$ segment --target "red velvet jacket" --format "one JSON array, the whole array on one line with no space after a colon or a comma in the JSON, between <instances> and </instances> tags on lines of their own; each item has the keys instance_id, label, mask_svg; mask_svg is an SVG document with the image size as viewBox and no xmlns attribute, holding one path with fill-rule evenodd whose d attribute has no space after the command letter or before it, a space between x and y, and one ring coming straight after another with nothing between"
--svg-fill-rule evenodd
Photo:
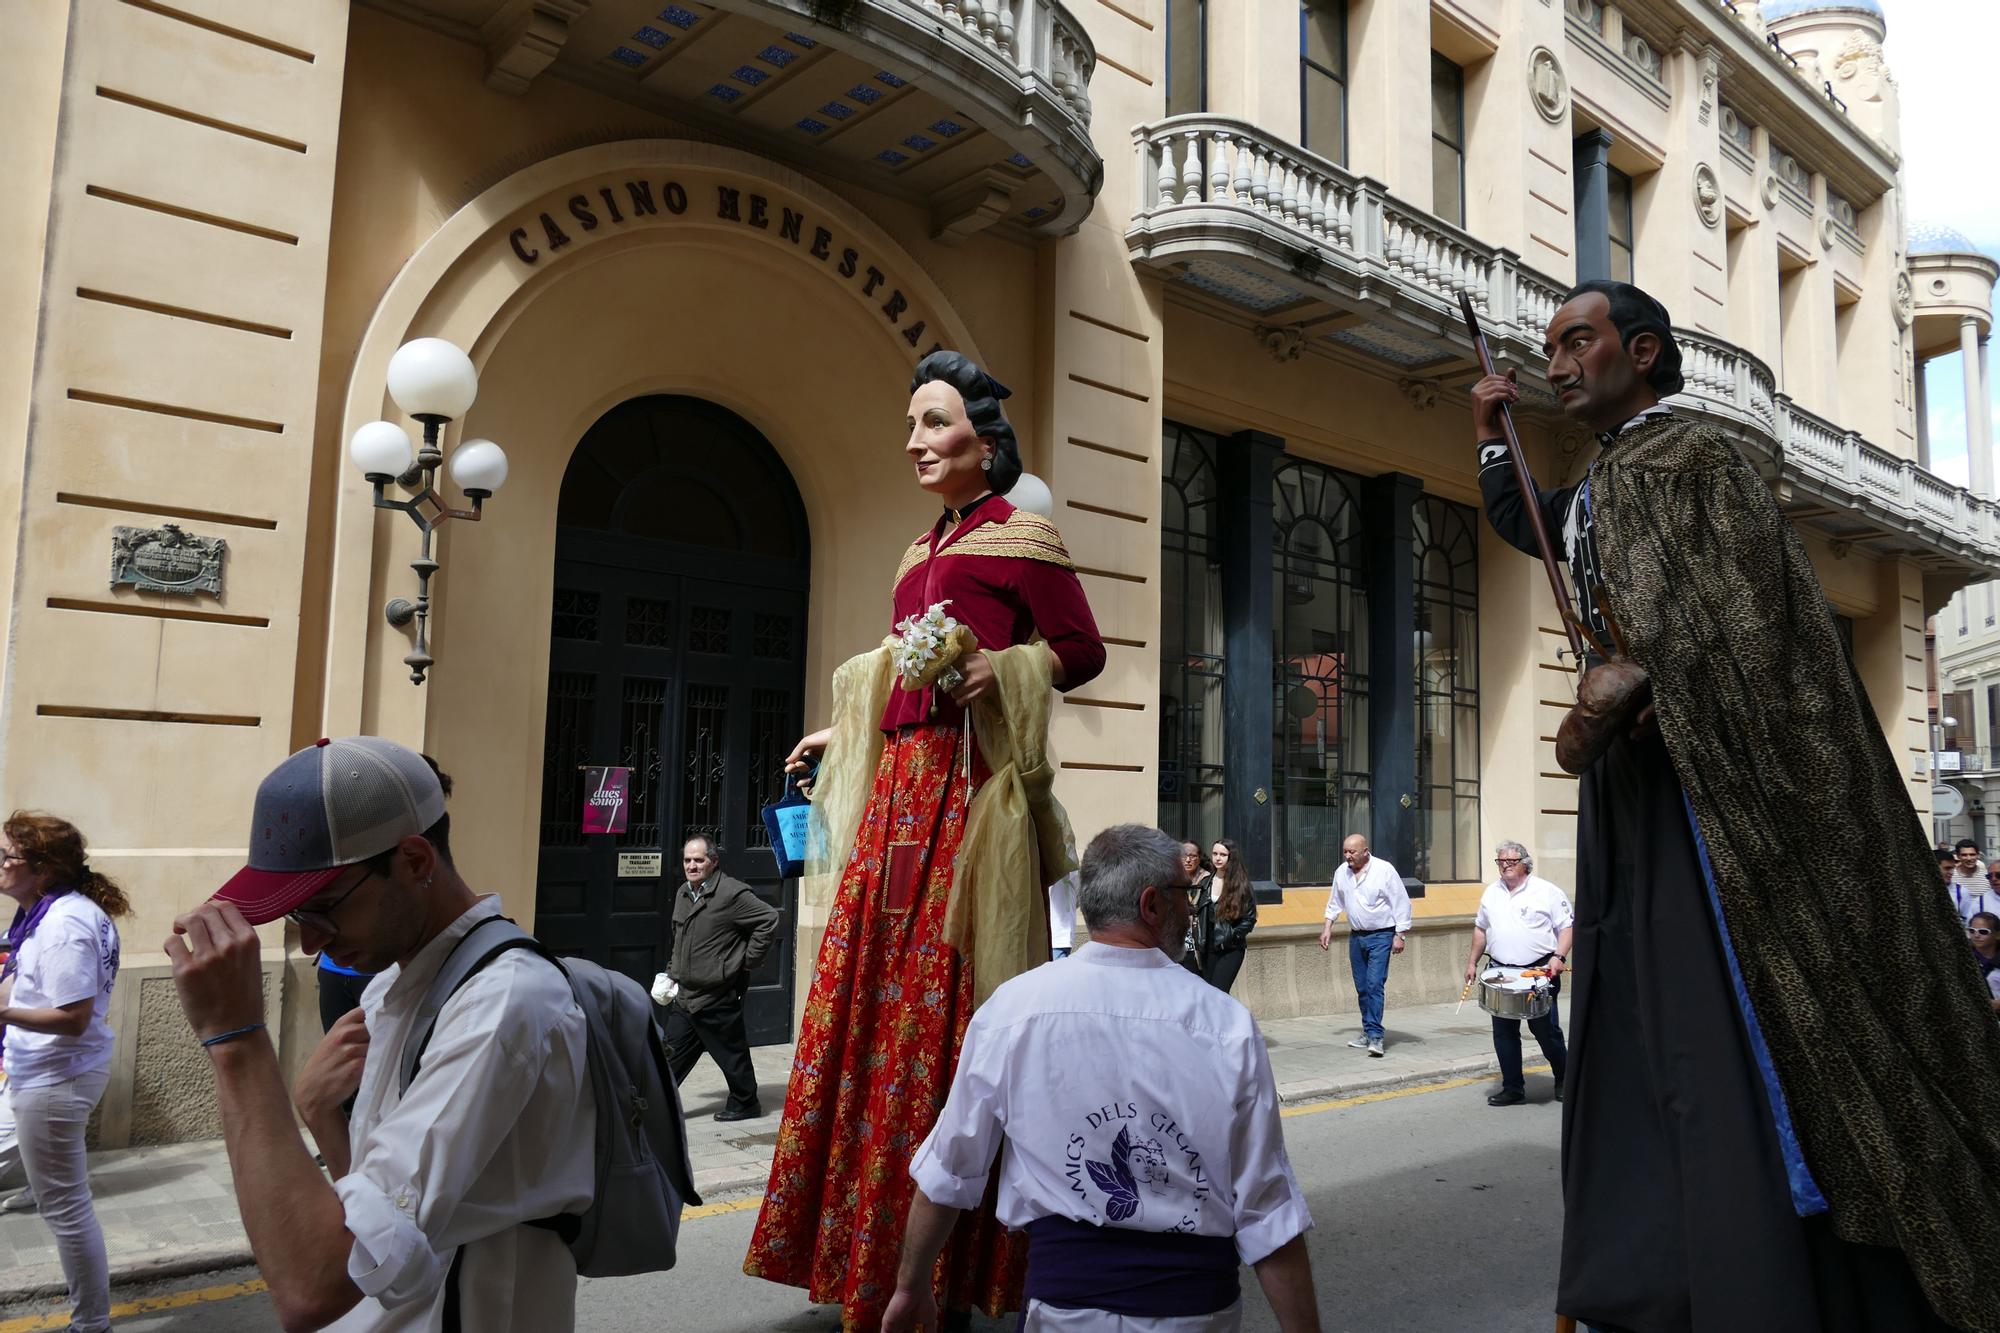
<instances>
[{"instance_id":1,"label":"red velvet jacket","mask_svg":"<svg viewBox=\"0 0 2000 1333\"><path fill-rule=\"evenodd\" d=\"M1072 563L1053 524L995 497L981 504L954 533L939 537L947 522L945 515L906 550L895 580L891 629L907 617L922 615L932 604L949 600L948 613L971 629L981 649L998 650L1030 642L1037 631L1062 663L1065 675L1059 688L1066 691L1097 677L1105 663L1105 648ZM943 691L906 692L896 688L880 723L885 731L925 722L957 723L964 713Z\"/></svg>"}]
</instances>

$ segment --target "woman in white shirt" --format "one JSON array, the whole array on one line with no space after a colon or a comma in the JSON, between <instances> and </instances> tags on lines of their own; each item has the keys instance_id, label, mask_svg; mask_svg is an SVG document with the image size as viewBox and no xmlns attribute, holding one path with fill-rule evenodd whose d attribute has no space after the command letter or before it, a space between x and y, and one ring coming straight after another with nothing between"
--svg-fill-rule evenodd
<instances>
[{"instance_id":1,"label":"woman in white shirt","mask_svg":"<svg viewBox=\"0 0 2000 1333\"><path fill-rule=\"evenodd\" d=\"M119 964L119 935L111 918L130 913L123 891L86 864L83 837L73 825L52 816L17 811L0 826L0 891L17 906L6 940L10 955L0 978L0 1025L4 1025L4 1059L17 1129L17 1151L43 1218L54 1235L66 1279L75 1333L98 1333L109 1328L108 1263L88 1187L85 1135L86 1124L108 1081L114 1040L106 1018Z\"/></svg>"}]
</instances>

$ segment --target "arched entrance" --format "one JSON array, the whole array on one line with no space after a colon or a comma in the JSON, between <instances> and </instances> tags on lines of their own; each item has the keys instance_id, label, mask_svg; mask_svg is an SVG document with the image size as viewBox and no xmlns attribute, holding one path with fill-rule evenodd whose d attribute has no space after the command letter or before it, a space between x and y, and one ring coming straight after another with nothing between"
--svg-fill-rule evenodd
<instances>
[{"instance_id":1,"label":"arched entrance","mask_svg":"<svg viewBox=\"0 0 2000 1333\"><path fill-rule=\"evenodd\" d=\"M782 792L781 764L802 729L809 555L806 513L792 476L764 436L735 413L701 398L653 394L620 403L589 428L570 458L559 492L535 916L537 934L553 948L590 958L647 984L666 962L682 840L699 831L720 842L724 871L744 881L784 914L777 939L752 977L745 1018L753 1044L790 1039L796 881L779 881L759 812ZM617 764L633 767L630 819L624 834L584 837L582 765Z\"/></svg>"}]
</instances>

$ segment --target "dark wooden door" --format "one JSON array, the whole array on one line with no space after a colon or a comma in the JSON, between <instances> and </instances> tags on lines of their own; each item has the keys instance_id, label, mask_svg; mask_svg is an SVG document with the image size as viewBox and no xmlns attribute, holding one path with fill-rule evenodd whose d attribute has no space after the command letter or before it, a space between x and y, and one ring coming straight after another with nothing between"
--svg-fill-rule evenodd
<instances>
[{"instance_id":1,"label":"dark wooden door","mask_svg":"<svg viewBox=\"0 0 2000 1333\"><path fill-rule=\"evenodd\" d=\"M777 938L752 978L745 1015L753 1045L790 1040L797 884L779 879L760 811L783 792L780 765L802 731L807 584L803 549L774 549L768 534L729 549L632 531L644 525L626 522L619 533L596 526L559 526L553 602L536 915L537 933L553 948L616 969L649 986L670 955L672 900L682 881L679 856L686 837L704 833L722 847L722 870L746 883L782 913ZM585 765L620 764L633 769L629 825L622 835L582 835ZM658 431L663 412L619 415L616 408L579 447L578 459L601 470L606 457L639 475L617 478L623 489L657 483L657 473L631 464L633 418ZM709 446L770 449L760 438L729 439ZM796 492L771 499L765 515L783 517ZM565 481L565 509L589 513L567 502L580 464L574 460ZM666 411L668 425L685 431L690 413ZM592 452L607 423L624 428ZM658 874L641 868L640 857L658 857ZM636 404L687 404L696 400L646 399ZM695 412L694 427L712 426L708 413ZM713 537L717 529L694 526L695 536ZM686 525L653 532L686 535Z\"/></svg>"}]
</instances>

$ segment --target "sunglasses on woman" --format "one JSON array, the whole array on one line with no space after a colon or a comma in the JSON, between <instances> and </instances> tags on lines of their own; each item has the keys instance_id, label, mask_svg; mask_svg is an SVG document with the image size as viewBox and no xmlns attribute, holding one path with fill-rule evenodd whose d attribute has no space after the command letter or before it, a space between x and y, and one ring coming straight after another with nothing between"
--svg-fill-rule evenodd
<instances>
[{"instance_id":1,"label":"sunglasses on woman","mask_svg":"<svg viewBox=\"0 0 2000 1333\"><path fill-rule=\"evenodd\" d=\"M1989 928L1975 927L1967 927L1967 934L1973 936L1986 937L1992 935L1993 931Z\"/></svg>"}]
</instances>

